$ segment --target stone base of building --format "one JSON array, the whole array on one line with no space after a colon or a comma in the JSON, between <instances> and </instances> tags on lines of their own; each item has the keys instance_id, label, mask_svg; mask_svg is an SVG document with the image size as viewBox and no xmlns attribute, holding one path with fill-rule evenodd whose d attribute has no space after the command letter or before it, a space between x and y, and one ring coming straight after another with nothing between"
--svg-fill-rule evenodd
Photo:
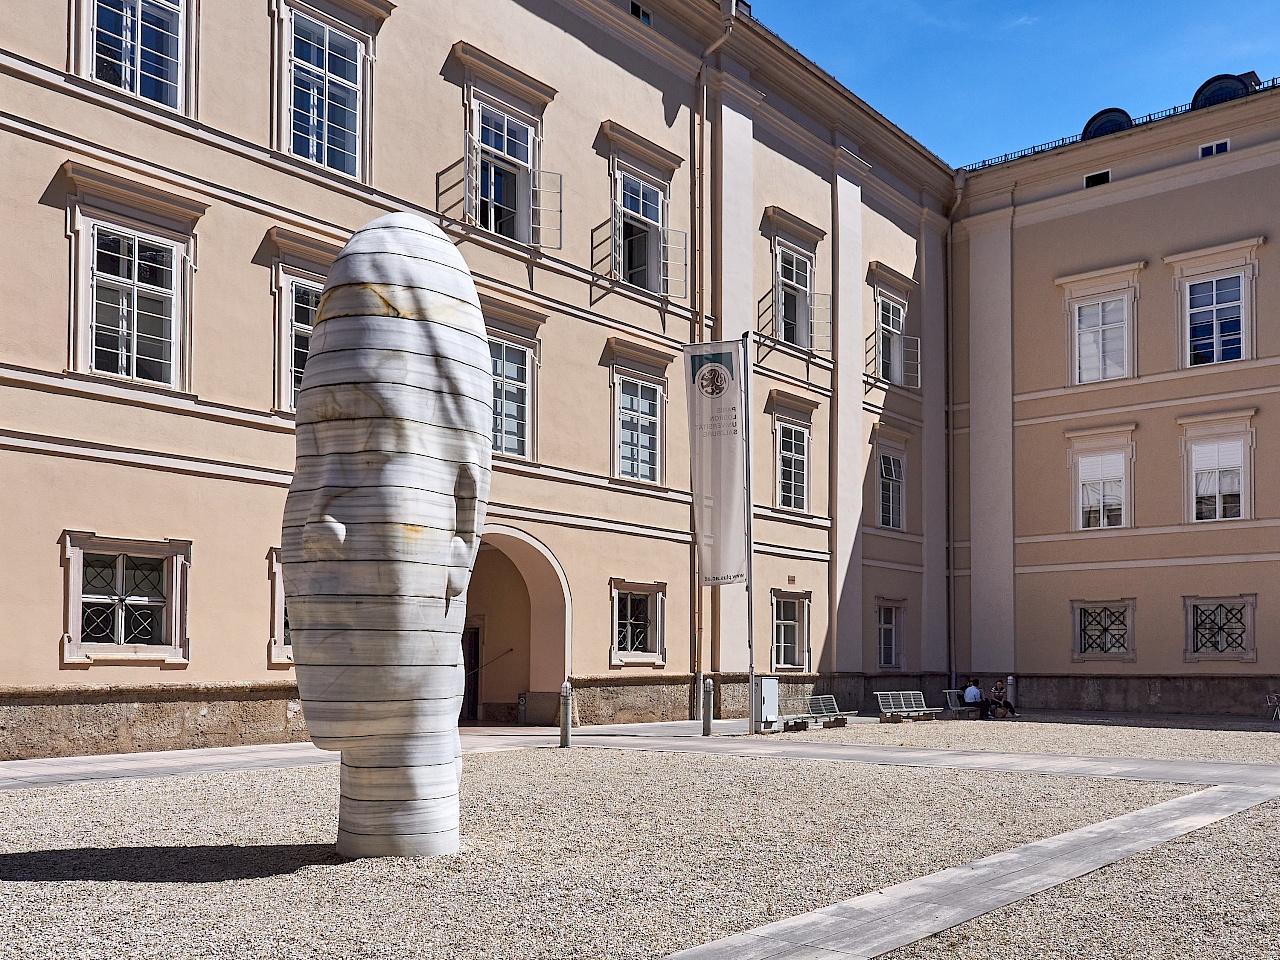
<instances>
[{"instance_id":1,"label":"stone base of building","mask_svg":"<svg viewBox=\"0 0 1280 960\"><path fill-rule=\"evenodd\" d=\"M1152 714L1178 714L1263 717L1271 715L1265 703L1267 695L1280 691L1280 676L1136 676L1018 675L1015 696L1020 707L1034 709Z\"/></svg>"},{"instance_id":2,"label":"stone base of building","mask_svg":"<svg viewBox=\"0 0 1280 960\"><path fill-rule=\"evenodd\" d=\"M293 681L213 684L185 683L143 687L111 685L94 685L56 688L0 687L0 760L137 752L302 741L308 736Z\"/></svg>"}]
</instances>

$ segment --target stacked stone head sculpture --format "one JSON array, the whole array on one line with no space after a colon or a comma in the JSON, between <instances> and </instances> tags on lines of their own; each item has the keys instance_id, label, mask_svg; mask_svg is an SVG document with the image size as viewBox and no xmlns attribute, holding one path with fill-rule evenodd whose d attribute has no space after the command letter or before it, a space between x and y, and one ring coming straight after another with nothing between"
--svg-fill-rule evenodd
<instances>
[{"instance_id":1,"label":"stacked stone head sculpture","mask_svg":"<svg viewBox=\"0 0 1280 960\"><path fill-rule=\"evenodd\" d=\"M284 583L302 709L314 744L342 752L338 852L348 857L452 854L460 847L458 794L461 772L458 720L465 681L461 644L467 586L477 550L490 487L492 384L486 334L473 279L461 255L436 225L413 215L392 213L356 231L333 265L318 310L297 407L296 470L286 503L282 539Z\"/></svg>"}]
</instances>

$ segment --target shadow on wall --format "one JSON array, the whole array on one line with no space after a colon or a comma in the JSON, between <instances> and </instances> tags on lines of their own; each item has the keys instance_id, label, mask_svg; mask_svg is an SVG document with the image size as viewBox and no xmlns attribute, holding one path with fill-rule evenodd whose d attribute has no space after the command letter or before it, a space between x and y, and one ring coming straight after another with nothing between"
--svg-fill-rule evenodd
<instances>
[{"instance_id":1,"label":"shadow on wall","mask_svg":"<svg viewBox=\"0 0 1280 960\"><path fill-rule=\"evenodd\" d=\"M345 863L331 843L310 844L124 847L108 848L79 848L0 854L0 881L123 881L173 883L200 883L263 878L294 873L304 866Z\"/></svg>"}]
</instances>

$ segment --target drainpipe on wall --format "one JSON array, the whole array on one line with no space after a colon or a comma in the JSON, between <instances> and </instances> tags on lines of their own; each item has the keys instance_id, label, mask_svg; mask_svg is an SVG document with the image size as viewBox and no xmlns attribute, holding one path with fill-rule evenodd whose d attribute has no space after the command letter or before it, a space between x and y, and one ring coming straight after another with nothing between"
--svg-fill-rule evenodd
<instances>
[{"instance_id":1,"label":"drainpipe on wall","mask_svg":"<svg viewBox=\"0 0 1280 960\"><path fill-rule=\"evenodd\" d=\"M946 297L946 361L944 365L946 408L946 461L945 478L947 494L947 570L948 666L950 685L953 690L957 685L956 672L955 641L954 511L953 506L954 438L952 376L954 324L954 261L953 244L954 216L962 202L966 183L966 169L960 168L954 175L955 196L948 213Z\"/></svg>"},{"instance_id":2,"label":"drainpipe on wall","mask_svg":"<svg viewBox=\"0 0 1280 960\"><path fill-rule=\"evenodd\" d=\"M737 0L721 0L722 32L702 53L700 66L695 82L695 104L697 112L697 150L695 164L695 214L693 222L693 268L696 272L695 293L695 326L692 339L697 343L706 339L705 271L705 181L706 177L705 162L706 153L705 136L707 105L707 74L709 57L729 39L737 14ZM692 587L694 599L695 661L694 712L698 711L701 699L701 685L704 654L704 640L703 591L700 581L700 569L695 541L692 553ZM690 522L693 527L695 520L695 508L691 505Z\"/></svg>"}]
</instances>

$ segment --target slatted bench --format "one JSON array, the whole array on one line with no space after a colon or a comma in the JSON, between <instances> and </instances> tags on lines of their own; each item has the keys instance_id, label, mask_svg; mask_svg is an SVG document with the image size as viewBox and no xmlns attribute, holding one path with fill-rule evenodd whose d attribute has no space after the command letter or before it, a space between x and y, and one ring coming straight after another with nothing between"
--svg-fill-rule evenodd
<instances>
[{"instance_id":1,"label":"slatted bench","mask_svg":"<svg viewBox=\"0 0 1280 960\"><path fill-rule=\"evenodd\" d=\"M784 701L785 709L780 710L779 718L783 731L796 731L808 729L810 722L819 722L825 728L846 726L849 717L857 715L857 711L840 711L834 697L828 694L790 698Z\"/></svg>"},{"instance_id":2,"label":"slatted bench","mask_svg":"<svg viewBox=\"0 0 1280 960\"><path fill-rule=\"evenodd\" d=\"M876 691L876 695L881 713L881 722L898 722L904 719L936 719L936 715L941 712L942 708L933 708L926 706L922 691Z\"/></svg>"},{"instance_id":3,"label":"slatted bench","mask_svg":"<svg viewBox=\"0 0 1280 960\"><path fill-rule=\"evenodd\" d=\"M981 709L978 704L964 701L962 690L944 690L947 701L947 707L956 719L969 719L973 720L980 719Z\"/></svg>"}]
</instances>

